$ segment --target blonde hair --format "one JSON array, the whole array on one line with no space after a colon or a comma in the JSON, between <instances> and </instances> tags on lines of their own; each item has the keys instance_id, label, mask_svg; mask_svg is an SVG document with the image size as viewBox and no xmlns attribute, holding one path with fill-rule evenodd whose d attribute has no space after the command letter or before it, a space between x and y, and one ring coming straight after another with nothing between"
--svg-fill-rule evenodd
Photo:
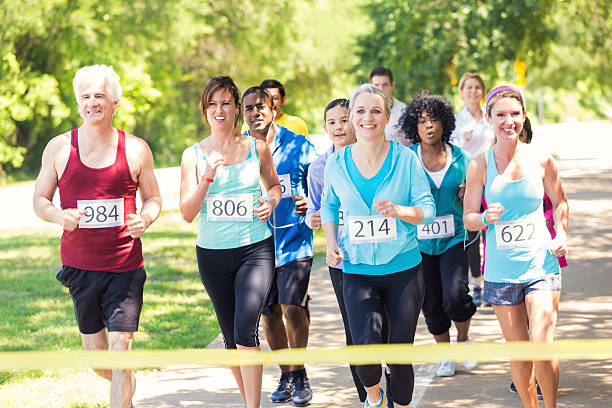
<instances>
[{"instance_id":1,"label":"blonde hair","mask_svg":"<svg viewBox=\"0 0 612 408\"><path fill-rule=\"evenodd\" d=\"M352 112L354 107L355 101L358 96L363 93L368 92L372 94L379 95L383 98L385 112L387 116L390 116L391 110L391 103L388 97L384 91L378 87L370 84L363 84L359 87L352 91L349 103L349 116L352 120Z\"/></svg>"},{"instance_id":2,"label":"blonde hair","mask_svg":"<svg viewBox=\"0 0 612 408\"><path fill-rule=\"evenodd\" d=\"M485 101L486 89L485 83L481 76L477 74L469 72L465 72L462 76L459 81L458 88L460 92L462 91L464 87L466 82L470 79L474 79L478 81L482 88L483 95L482 98L483 103Z\"/></svg>"}]
</instances>

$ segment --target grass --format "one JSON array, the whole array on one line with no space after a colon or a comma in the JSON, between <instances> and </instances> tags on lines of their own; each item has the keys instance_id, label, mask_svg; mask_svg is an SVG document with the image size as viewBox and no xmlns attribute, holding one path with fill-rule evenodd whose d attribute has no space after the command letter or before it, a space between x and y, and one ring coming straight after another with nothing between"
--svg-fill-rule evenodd
<instances>
[{"instance_id":1,"label":"grass","mask_svg":"<svg viewBox=\"0 0 612 408\"><path fill-rule=\"evenodd\" d=\"M41 350L81 350L81 344L69 292L54 278L61 265L59 253L59 232L39 232L26 234L0 230L0 317L0 351ZM134 349L159 349L204 348L218 335L219 329L212 305L199 279L195 257L196 225L184 223L177 211L168 211L149 229L143 238L143 245L147 277L144 293L144 302L139 331L135 335ZM0 407L99 408L108 407L108 384L89 369L65 370L16 370L0 372ZM324 257L325 249L323 231L315 231L315 250L317 258Z\"/></svg>"},{"instance_id":2,"label":"grass","mask_svg":"<svg viewBox=\"0 0 612 408\"><path fill-rule=\"evenodd\" d=\"M59 245L60 239L58 232L38 232L25 235L14 231L0 231L0 317L0 351L39 350L81 350L80 338L69 292L54 278L60 267ZM134 349L204 348L218 335L219 329L212 305L200 281L195 260L195 225L184 223L176 211L164 212L143 238L143 244L147 279L144 292L144 302L139 331L135 335ZM85 370L44 370L0 372L0 407L106 407L108 399L108 386L91 371Z\"/></svg>"}]
</instances>

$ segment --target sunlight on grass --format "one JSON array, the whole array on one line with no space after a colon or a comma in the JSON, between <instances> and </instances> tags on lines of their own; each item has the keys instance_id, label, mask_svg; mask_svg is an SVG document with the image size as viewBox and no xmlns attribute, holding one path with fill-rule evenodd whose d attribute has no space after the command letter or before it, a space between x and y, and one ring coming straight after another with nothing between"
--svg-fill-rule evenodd
<instances>
[{"instance_id":1,"label":"sunlight on grass","mask_svg":"<svg viewBox=\"0 0 612 408\"><path fill-rule=\"evenodd\" d=\"M134 349L204 348L218 335L219 329L212 305L198 274L195 251L196 225L184 223L177 210L163 213L142 239L147 277L144 292L144 301L139 330L135 335ZM11 316L11 319L0 319L0 351L35 350L81 350L80 338L69 293L55 278L61 264L59 253L60 235L56 232L40 232L21 234L14 231L0 231L0 316ZM108 383L90 370L41 370L0 372L0 407L54 407L91 408L108 406Z\"/></svg>"}]
</instances>

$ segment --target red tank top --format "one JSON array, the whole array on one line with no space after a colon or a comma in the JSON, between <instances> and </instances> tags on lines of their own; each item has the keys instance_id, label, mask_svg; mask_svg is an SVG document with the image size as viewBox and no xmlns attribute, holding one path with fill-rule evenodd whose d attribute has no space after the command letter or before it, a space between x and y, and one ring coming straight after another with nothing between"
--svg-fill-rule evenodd
<instances>
[{"instance_id":1,"label":"red tank top","mask_svg":"<svg viewBox=\"0 0 612 408\"><path fill-rule=\"evenodd\" d=\"M110 166L98 169L85 166L80 159L78 140L78 129L72 129L71 134L71 150L66 167L58 183L61 209L78 208L83 212L79 226L72 232L64 231L61 240L61 260L63 265L80 269L116 272L126 272L143 266L141 240L131 238L127 230L125 215L136 212L136 193L139 185L132 179L125 152L125 133L118 129L118 142L115 162Z\"/></svg>"}]
</instances>

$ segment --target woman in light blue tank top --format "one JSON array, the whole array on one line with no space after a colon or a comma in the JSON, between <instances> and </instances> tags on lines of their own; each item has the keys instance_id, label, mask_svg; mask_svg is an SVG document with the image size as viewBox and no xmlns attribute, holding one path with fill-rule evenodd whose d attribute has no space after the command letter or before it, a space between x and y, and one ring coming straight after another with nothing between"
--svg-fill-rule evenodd
<instances>
[{"instance_id":1,"label":"woman in light blue tank top","mask_svg":"<svg viewBox=\"0 0 612 408\"><path fill-rule=\"evenodd\" d=\"M487 96L486 115L494 131L495 139L491 148L472 160L468 168L464 208L464 223L467 229L474 231L487 227L484 299L493 306L506 341L520 341L553 342L561 285L560 270L557 256L565 256L567 252L566 237L569 214L568 205L555 162L550 154L541 152L530 144L532 135L530 123L526 116L523 99L519 91L508 86L494 88ZM511 361L511 372L513 381L525 407L537 407L536 382L540 385L546 408L556 407L559 376L558 361ZM552 240L547 229L542 207L545 191L553 203L556 235ZM488 208L483 214L479 213L483 191Z\"/></svg>"},{"instance_id":2,"label":"woman in light blue tank top","mask_svg":"<svg viewBox=\"0 0 612 408\"><path fill-rule=\"evenodd\" d=\"M202 111L211 131L211 135L185 150L182 157L181 168L180 211L186 222L192 222L199 214L199 223L196 252L200 277L213 304L222 333L226 349L259 350L258 323L274 278L274 243L266 224L281 197L280 184L268 146L237 131L240 111L240 94L231 77L216 77L211 79L204 89L201 100ZM246 406L251 408L260 407L262 372L262 366L231 367ZM267 190L267 201L262 200L259 187L260 178Z\"/></svg>"}]
</instances>

